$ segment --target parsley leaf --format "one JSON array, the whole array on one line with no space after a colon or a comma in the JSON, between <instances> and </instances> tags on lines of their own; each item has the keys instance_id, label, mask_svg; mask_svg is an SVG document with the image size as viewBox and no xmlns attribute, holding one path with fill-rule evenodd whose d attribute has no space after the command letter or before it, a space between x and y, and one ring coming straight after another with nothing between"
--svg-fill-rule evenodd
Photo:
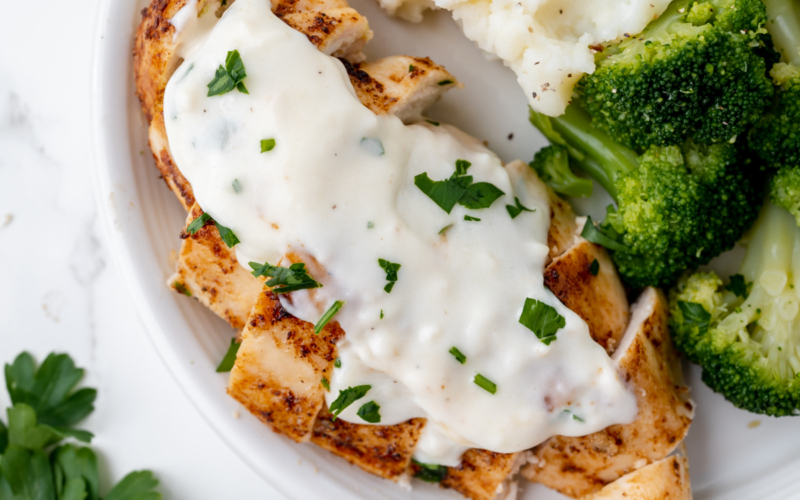
<instances>
[{"instance_id":1,"label":"parsley leaf","mask_svg":"<svg viewBox=\"0 0 800 500\"><path fill-rule=\"evenodd\" d=\"M489 208L494 201L505 194L504 192L492 184L485 182L478 182L470 185L462 196L458 201L459 204L471 209L478 209Z\"/></svg>"},{"instance_id":2,"label":"parsley leaf","mask_svg":"<svg viewBox=\"0 0 800 500\"><path fill-rule=\"evenodd\" d=\"M238 342L236 342L236 338L232 338L228 349L222 360L216 369L216 372L219 373L230 372L235 364L237 354L241 344Z\"/></svg>"},{"instance_id":3,"label":"parsley leaf","mask_svg":"<svg viewBox=\"0 0 800 500\"><path fill-rule=\"evenodd\" d=\"M449 214L460 198L467 190L452 179L448 179L443 181L432 181L428 176L426 172L415 176L414 181L415 185L447 213Z\"/></svg>"},{"instance_id":4,"label":"parsley leaf","mask_svg":"<svg viewBox=\"0 0 800 500\"><path fill-rule=\"evenodd\" d=\"M180 293L187 296L188 297L192 297L192 295L191 291L187 288L185 284L177 281L172 285L175 290Z\"/></svg>"},{"instance_id":5,"label":"parsley leaf","mask_svg":"<svg viewBox=\"0 0 800 500\"><path fill-rule=\"evenodd\" d=\"M448 85L454 83L452 80L443 80L437 83L439 84L437 85L441 86Z\"/></svg>"},{"instance_id":6,"label":"parsley leaf","mask_svg":"<svg viewBox=\"0 0 800 500\"><path fill-rule=\"evenodd\" d=\"M5 425L1 419L0 422L0 454L1 456L8 444L8 431Z\"/></svg>"},{"instance_id":7,"label":"parsley leaf","mask_svg":"<svg viewBox=\"0 0 800 500\"><path fill-rule=\"evenodd\" d=\"M229 248L231 248L241 242L231 229L221 225L214 220L208 213L203 213L192 221L187 227L187 233L193 235L210 222L212 222L217 228L221 238Z\"/></svg>"},{"instance_id":8,"label":"parsley leaf","mask_svg":"<svg viewBox=\"0 0 800 500\"><path fill-rule=\"evenodd\" d=\"M440 126L440 122L435 121L426 119L427 122L435 126Z\"/></svg>"},{"instance_id":9,"label":"parsley leaf","mask_svg":"<svg viewBox=\"0 0 800 500\"><path fill-rule=\"evenodd\" d=\"M19 403L7 409L8 425L8 439L11 444L32 450L43 449L63 439L65 435L50 426L37 424L37 418L36 413L32 407L23 403Z\"/></svg>"},{"instance_id":10,"label":"parsley leaf","mask_svg":"<svg viewBox=\"0 0 800 500\"><path fill-rule=\"evenodd\" d=\"M464 216L464 221L481 221L481 219L467 215Z\"/></svg>"},{"instance_id":11,"label":"parsley leaf","mask_svg":"<svg viewBox=\"0 0 800 500\"><path fill-rule=\"evenodd\" d=\"M467 174L467 171L472 164L468 161L463 159L458 159L455 164L456 170L454 176L463 176Z\"/></svg>"},{"instance_id":12,"label":"parsley leaf","mask_svg":"<svg viewBox=\"0 0 800 500\"><path fill-rule=\"evenodd\" d=\"M224 67L221 65L216 71L215 77L207 86L209 89L207 97L224 94L230 92L235 88L240 92L248 95L249 93L244 85L243 80L247 75L238 50L228 52Z\"/></svg>"},{"instance_id":13,"label":"parsley leaf","mask_svg":"<svg viewBox=\"0 0 800 500\"><path fill-rule=\"evenodd\" d=\"M589 268L590 273L594 276L596 276L599 274L600 266L598 259L594 259Z\"/></svg>"},{"instance_id":14,"label":"parsley leaf","mask_svg":"<svg viewBox=\"0 0 800 500\"><path fill-rule=\"evenodd\" d=\"M581 236L588 241L602 246L610 250L617 251L625 251L629 250L628 247L620 243L611 237L605 234L598 228L594 224L591 217L587 217L586 222L582 231Z\"/></svg>"},{"instance_id":15,"label":"parsley leaf","mask_svg":"<svg viewBox=\"0 0 800 500\"><path fill-rule=\"evenodd\" d=\"M93 411L93 403L96 397L96 390L87 388L72 391L84 374L83 370L75 367L73 360L66 354L50 354L38 369L30 354L22 352L11 365L5 364L5 373L7 388L13 404L23 403L30 406L35 412L39 423L58 427L69 426L80 421Z\"/></svg>"},{"instance_id":16,"label":"parsley leaf","mask_svg":"<svg viewBox=\"0 0 800 500\"><path fill-rule=\"evenodd\" d=\"M395 283L398 279L397 273L401 266L401 264L395 263L390 262L384 259L378 259L379 266L386 272L386 279L389 283L383 288L387 293L391 293L392 290Z\"/></svg>"},{"instance_id":17,"label":"parsley leaf","mask_svg":"<svg viewBox=\"0 0 800 500\"><path fill-rule=\"evenodd\" d=\"M522 205L517 197L515 197L515 205L506 205L506 208L511 218L514 219L524 211L533 212L537 209L530 209Z\"/></svg>"},{"instance_id":18,"label":"parsley leaf","mask_svg":"<svg viewBox=\"0 0 800 500\"><path fill-rule=\"evenodd\" d=\"M276 144L276 140L272 138L269 139L264 139L260 141L261 151L261 153L267 152L273 150Z\"/></svg>"},{"instance_id":19,"label":"parsley leaf","mask_svg":"<svg viewBox=\"0 0 800 500\"><path fill-rule=\"evenodd\" d=\"M697 326L699 335L705 335L708 331L711 319L711 315L701 304L683 301L678 301L679 308L684 318L685 323Z\"/></svg>"},{"instance_id":20,"label":"parsley leaf","mask_svg":"<svg viewBox=\"0 0 800 500\"><path fill-rule=\"evenodd\" d=\"M162 496L155 489L158 485L158 481L150 471L144 470L131 472L112 488L112 490L105 496L103 500L161 500Z\"/></svg>"},{"instance_id":21,"label":"parsley leaf","mask_svg":"<svg viewBox=\"0 0 800 500\"><path fill-rule=\"evenodd\" d=\"M13 444L8 446L0 461L0 493L3 499L16 500L50 500L56 498L51 466L47 456L42 450L31 451Z\"/></svg>"},{"instance_id":22,"label":"parsley leaf","mask_svg":"<svg viewBox=\"0 0 800 500\"><path fill-rule=\"evenodd\" d=\"M372 423L378 423L382 420L379 411L380 407L375 401L371 401L361 406L357 412L357 415L367 422Z\"/></svg>"},{"instance_id":23,"label":"parsley leaf","mask_svg":"<svg viewBox=\"0 0 800 500\"><path fill-rule=\"evenodd\" d=\"M337 368L341 368L342 362L341 363L341 358L336 358L336 360L334 362L334 367Z\"/></svg>"},{"instance_id":24,"label":"parsley leaf","mask_svg":"<svg viewBox=\"0 0 800 500\"><path fill-rule=\"evenodd\" d=\"M325 377L323 377L320 381L321 385L328 391L330 391L330 387L328 379Z\"/></svg>"},{"instance_id":25,"label":"parsley leaf","mask_svg":"<svg viewBox=\"0 0 800 500\"><path fill-rule=\"evenodd\" d=\"M526 298L522 313L519 319L520 323L532 331L545 345L549 345L552 341L556 340L556 332L565 326L566 322L565 318L558 313L554 308L547 304L531 298Z\"/></svg>"},{"instance_id":26,"label":"parsley leaf","mask_svg":"<svg viewBox=\"0 0 800 500\"><path fill-rule=\"evenodd\" d=\"M275 293L287 293L303 289L318 288L322 287L322 285L309 276L305 268L305 263L292 263L289 268L277 266L273 266L267 263L262 265L255 262L250 262L249 265L253 270L252 274L257 277L265 276L273 278L266 282L267 286L273 287L272 291Z\"/></svg>"},{"instance_id":27,"label":"parsley leaf","mask_svg":"<svg viewBox=\"0 0 800 500\"><path fill-rule=\"evenodd\" d=\"M477 373L474 378L474 383L488 392L492 394L496 394L496 384L491 381L479 373Z\"/></svg>"},{"instance_id":28,"label":"parsley leaf","mask_svg":"<svg viewBox=\"0 0 800 500\"><path fill-rule=\"evenodd\" d=\"M449 351L449 353L453 355L457 361L461 364L465 364L467 359L465 355L458 350L454 345Z\"/></svg>"},{"instance_id":29,"label":"parsley leaf","mask_svg":"<svg viewBox=\"0 0 800 500\"><path fill-rule=\"evenodd\" d=\"M331 306L322 316L314 327L314 331L317 336L333 317L341 308L345 303L345 301L335 301Z\"/></svg>"},{"instance_id":30,"label":"parsley leaf","mask_svg":"<svg viewBox=\"0 0 800 500\"><path fill-rule=\"evenodd\" d=\"M453 225L454 224L449 224L441 229L438 233L440 235L442 235L446 233Z\"/></svg>"},{"instance_id":31,"label":"parsley leaf","mask_svg":"<svg viewBox=\"0 0 800 500\"><path fill-rule=\"evenodd\" d=\"M735 295L744 299L746 299L748 295L749 284L745 280L744 275L737 274L730 277L730 283L724 287L725 289L732 292Z\"/></svg>"},{"instance_id":32,"label":"parsley leaf","mask_svg":"<svg viewBox=\"0 0 800 500\"><path fill-rule=\"evenodd\" d=\"M415 472L414 477L427 482L438 483L446 478L448 470L446 466L435 464L428 464L419 462L415 460L411 460L420 468Z\"/></svg>"},{"instance_id":33,"label":"parsley leaf","mask_svg":"<svg viewBox=\"0 0 800 500\"><path fill-rule=\"evenodd\" d=\"M329 411L332 415L334 422L339 414L357 400L363 398L372 387L369 385L361 385L354 387L349 387L344 390L340 390L338 397L332 402L329 408Z\"/></svg>"},{"instance_id":34,"label":"parsley leaf","mask_svg":"<svg viewBox=\"0 0 800 500\"><path fill-rule=\"evenodd\" d=\"M59 499L64 500L70 498L80 499L85 498L89 500L98 500L99 483L97 457L91 449L84 447L77 447L67 444L56 449L51 456L55 481L56 490Z\"/></svg>"}]
</instances>

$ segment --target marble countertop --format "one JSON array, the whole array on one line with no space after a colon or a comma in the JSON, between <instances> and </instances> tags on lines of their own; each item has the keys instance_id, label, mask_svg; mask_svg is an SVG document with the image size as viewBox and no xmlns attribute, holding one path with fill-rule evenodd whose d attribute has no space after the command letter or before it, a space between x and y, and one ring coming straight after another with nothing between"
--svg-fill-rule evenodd
<instances>
[{"instance_id":1,"label":"marble countertop","mask_svg":"<svg viewBox=\"0 0 800 500\"><path fill-rule=\"evenodd\" d=\"M111 261L92 191L93 158L90 142L90 72L98 0L77 3L37 0L28 2L6 2L0 21L0 164L0 363L10 362L21 350L29 351L41 361L49 351L68 352L87 373L83 384L99 389L96 410L83 425L97 435L93 444L100 458L101 491L131 470L147 468L157 473L165 499L210 499L214 498L279 499L283 497L247 467L213 432L171 378L152 346L130 302L128 290ZM6 407L9 402L6 390L0 390L0 406Z\"/></svg>"}]
</instances>

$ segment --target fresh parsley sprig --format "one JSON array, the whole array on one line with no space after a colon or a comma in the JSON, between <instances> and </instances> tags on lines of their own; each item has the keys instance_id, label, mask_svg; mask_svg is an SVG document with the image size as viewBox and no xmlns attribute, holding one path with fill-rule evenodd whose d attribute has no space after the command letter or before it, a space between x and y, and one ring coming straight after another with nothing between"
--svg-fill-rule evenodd
<instances>
[{"instance_id":1,"label":"fresh parsley sprig","mask_svg":"<svg viewBox=\"0 0 800 500\"><path fill-rule=\"evenodd\" d=\"M565 326L566 322L565 318L558 313L553 307L543 302L530 298L526 298L519 321L523 325L530 329L546 346L555 340L557 331Z\"/></svg>"},{"instance_id":2,"label":"fresh parsley sprig","mask_svg":"<svg viewBox=\"0 0 800 500\"><path fill-rule=\"evenodd\" d=\"M195 234L208 223L213 223L218 230L221 238L229 248L231 248L241 242L231 229L221 225L214 220L208 213L203 213L192 221L187 227L187 233L193 235Z\"/></svg>"},{"instance_id":3,"label":"fresh parsley sprig","mask_svg":"<svg viewBox=\"0 0 800 500\"><path fill-rule=\"evenodd\" d=\"M251 274L257 277L265 276L273 278L266 282L266 285L272 287L272 291L278 294L291 292L304 289L319 288L324 285L311 278L306 269L304 263L292 263L289 268L277 266L273 266L266 262L262 264L251 262L249 264L253 270Z\"/></svg>"},{"instance_id":4,"label":"fresh parsley sprig","mask_svg":"<svg viewBox=\"0 0 800 500\"><path fill-rule=\"evenodd\" d=\"M245 94L249 94L243 82L244 78L247 76L244 65L238 50L228 52L226 57L225 66L220 65L216 72L214 79L207 85L209 89L207 96L209 97L224 94L230 92L235 88L240 92Z\"/></svg>"},{"instance_id":5,"label":"fresh parsley sprig","mask_svg":"<svg viewBox=\"0 0 800 500\"><path fill-rule=\"evenodd\" d=\"M29 353L22 353L10 364L5 365L6 384L13 406L7 409L8 427L0 420L0 500L100 500L97 456L90 448L62 442L70 438L89 443L93 436L89 431L71 428L93 411L96 390L88 388L75 389L84 373L67 354L50 354L38 368ZM138 471L129 474L105 495L104 500L160 500L162 495L155 490L158 482L150 471Z\"/></svg>"}]
</instances>

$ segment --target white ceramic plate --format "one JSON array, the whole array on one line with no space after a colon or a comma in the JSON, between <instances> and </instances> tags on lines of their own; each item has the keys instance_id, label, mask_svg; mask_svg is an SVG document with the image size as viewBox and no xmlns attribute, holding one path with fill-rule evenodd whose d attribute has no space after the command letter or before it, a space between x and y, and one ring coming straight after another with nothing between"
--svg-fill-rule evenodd
<instances>
[{"instance_id":1,"label":"white ceramic plate","mask_svg":"<svg viewBox=\"0 0 800 500\"><path fill-rule=\"evenodd\" d=\"M226 376L214 371L233 334L230 328L200 304L170 291L164 284L171 272L170 253L178 249L185 213L159 177L147 146L146 124L134 94L132 71L132 40L145 1L104 0L97 30L93 85L97 197L108 226L113 254L131 289L132 299L161 357L193 403L225 441L264 478L290 498L377 499L405 499L462 498L456 494L416 481L412 492L365 473L313 445L298 445L272 432L225 394ZM376 36L365 49L370 59L399 53L428 57L445 66L467 86L464 90L451 91L431 112L432 118L454 124L483 140L507 162L518 157L527 160L545 142L528 123L526 101L512 74L497 61L490 61L464 36L446 12L429 13L422 23L414 25L387 17L372 0L352 0L351 5L368 18ZM800 498L800 422L797 418L768 419L737 410L702 384L697 367L686 369L699 410L687 440L695 499L777 500ZM607 198L599 197L576 204L576 209L602 217ZM537 485L526 485L522 498L553 499L564 498ZM730 255L725 263L736 265ZM233 418L238 410L243 418Z\"/></svg>"}]
</instances>

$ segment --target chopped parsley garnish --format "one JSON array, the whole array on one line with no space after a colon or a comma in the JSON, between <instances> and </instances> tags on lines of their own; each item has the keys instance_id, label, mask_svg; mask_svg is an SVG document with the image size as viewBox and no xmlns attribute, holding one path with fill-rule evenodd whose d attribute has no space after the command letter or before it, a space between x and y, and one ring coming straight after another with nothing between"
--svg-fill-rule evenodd
<instances>
[{"instance_id":1,"label":"chopped parsley garnish","mask_svg":"<svg viewBox=\"0 0 800 500\"><path fill-rule=\"evenodd\" d=\"M545 345L549 345L552 341L556 340L556 332L565 326L566 322L565 318L558 313L555 309L549 305L532 298L526 298L522 313L519 319L520 323L532 331Z\"/></svg>"},{"instance_id":2,"label":"chopped parsley garnish","mask_svg":"<svg viewBox=\"0 0 800 500\"><path fill-rule=\"evenodd\" d=\"M413 72L415 68L413 65L409 65L409 72Z\"/></svg>"},{"instance_id":3,"label":"chopped parsley garnish","mask_svg":"<svg viewBox=\"0 0 800 500\"><path fill-rule=\"evenodd\" d=\"M440 126L440 122L435 121L427 119L426 120L427 122L435 126Z\"/></svg>"},{"instance_id":4,"label":"chopped parsley garnish","mask_svg":"<svg viewBox=\"0 0 800 500\"><path fill-rule=\"evenodd\" d=\"M265 262L263 265L255 262L250 262L249 265L253 270L251 274L257 277L265 276L273 278L266 282L266 285L272 287L273 293L287 293L303 289L320 288L322 285L309 276L305 268L305 263L294 263L288 268L273 266Z\"/></svg>"},{"instance_id":5,"label":"chopped parsley garnish","mask_svg":"<svg viewBox=\"0 0 800 500\"><path fill-rule=\"evenodd\" d=\"M594 276L596 276L599 274L600 266L598 259L594 259L589 268L590 273Z\"/></svg>"},{"instance_id":6,"label":"chopped parsley garnish","mask_svg":"<svg viewBox=\"0 0 800 500\"><path fill-rule=\"evenodd\" d=\"M318 335L327 324L333 317L341 308L345 303L345 301L335 301L331 306L322 316L315 326L313 331Z\"/></svg>"},{"instance_id":7,"label":"chopped parsley garnish","mask_svg":"<svg viewBox=\"0 0 800 500\"><path fill-rule=\"evenodd\" d=\"M271 139L262 139L260 142L261 149L261 153L264 153L270 151L274 148L276 144L276 140L273 138L269 138Z\"/></svg>"},{"instance_id":8,"label":"chopped parsley garnish","mask_svg":"<svg viewBox=\"0 0 800 500\"><path fill-rule=\"evenodd\" d=\"M240 182L239 183L238 179L234 179L232 183L232 187L235 193L241 193L242 189Z\"/></svg>"},{"instance_id":9,"label":"chopped parsley garnish","mask_svg":"<svg viewBox=\"0 0 800 500\"><path fill-rule=\"evenodd\" d=\"M401 264L395 263L390 262L384 259L378 259L379 266L386 272L386 280L390 283L387 283L384 289L387 293L391 293L394 286L398 279L397 273L401 267Z\"/></svg>"},{"instance_id":10,"label":"chopped parsley garnish","mask_svg":"<svg viewBox=\"0 0 800 500\"><path fill-rule=\"evenodd\" d=\"M336 358L336 359L334 362L334 367L337 368L341 368L342 364L342 363L340 358Z\"/></svg>"},{"instance_id":11,"label":"chopped parsley garnish","mask_svg":"<svg viewBox=\"0 0 800 500\"><path fill-rule=\"evenodd\" d=\"M746 283L744 276L740 274L736 274L730 277L730 283L724 287L725 289L732 292L735 295L744 299L746 299L748 295L748 290L750 284Z\"/></svg>"},{"instance_id":12,"label":"chopped parsley garnish","mask_svg":"<svg viewBox=\"0 0 800 500\"><path fill-rule=\"evenodd\" d=\"M452 80L443 80L437 83L439 84L437 85L441 86L448 85L454 83Z\"/></svg>"},{"instance_id":13,"label":"chopped parsley garnish","mask_svg":"<svg viewBox=\"0 0 800 500\"><path fill-rule=\"evenodd\" d=\"M187 232L192 235L196 234L197 232L209 222L212 222L217 228L221 238L229 248L231 248L241 242L231 229L221 225L214 220L208 213L203 213L192 221L187 227Z\"/></svg>"},{"instance_id":14,"label":"chopped parsley garnish","mask_svg":"<svg viewBox=\"0 0 800 500\"><path fill-rule=\"evenodd\" d=\"M459 349L454 346L449 351L450 354L454 356L457 361L461 364L465 364L467 359L465 355L461 353Z\"/></svg>"},{"instance_id":15,"label":"chopped parsley garnish","mask_svg":"<svg viewBox=\"0 0 800 500\"><path fill-rule=\"evenodd\" d=\"M320 381L321 385L328 391L330 391L330 387L328 379L325 377L323 377Z\"/></svg>"},{"instance_id":16,"label":"chopped parsley garnish","mask_svg":"<svg viewBox=\"0 0 800 500\"><path fill-rule=\"evenodd\" d=\"M382 141L376 138L368 137L363 137L361 141L361 147L374 156L381 156L385 154L385 151L383 146Z\"/></svg>"},{"instance_id":17,"label":"chopped parsley garnish","mask_svg":"<svg viewBox=\"0 0 800 500\"><path fill-rule=\"evenodd\" d=\"M588 241L602 246L610 250L617 251L625 251L630 249L604 233L598 228L594 224L591 217L587 217L586 222L582 231L581 236Z\"/></svg>"},{"instance_id":18,"label":"chopped parsley garnish","mask_svg":"<svg viewBox=\"0 0 800 500\"><path fill-rule=\"evenodd\" d=\"M445 211L449 214L457 203L469 209L481 209L490 207L493 202L505 193L494 185L486 182L473 183L473 177L465 174L472 163L459 158L456 162L456 170L449 178L442 181L432 181L425 172L414 177L415 185Z\"/></svg>"},{"instance_id":19,"label":"chopped parsley garnish","mask_svg":"<svg viewBox=\"0 0 800 500\"><path fill-rule=\"evenodd\" d=\"M442 235L451 228L453 227L453 224L449 224L441 229L438 233L440 235Z\"/></svg>"},{"instance_id":20,"label":"chopped parsley garnish","mask_svg":"<svg viewBox=\"0 0 800 500\"><path fill-rule=\"evenodd\" d=\"M225 355L216 370L217 373L230 372L234 366L236 358L240 345L235 338L233 338Z\"/></svg>"},{"instance_id":21,"label":"chopped parsley garnish","mask_svg":"<svg viewBox=\"0 0 800 500\"><path fill-rule=\"evenodd\" d=\"M344 390L340 390L338 397L330 404L329 411L335 421L339 414L352 404L354 402L364 397L371 388L371 385L362 385L354 387L349 387Z\"/></svg>"},{"instance_id":22,"label":"chopped parsley garnish","mask_svg":"<svg viewBox=\"0 0 800 500\"><path fill-rule=\"evenodd\" d=\"M382 420L379 411L380 407L375 401L371 401L361 406L357 412L357 415L367 422L372 423L378 423Z\"/></svg>"},{"instance_id":23,"label":"chopped parsley garnish","mask_svg":"<svg viewBox=\"0 0 800 500\"><path fill-rule=\"evenodd\" d=\"M474 383L488 392L492 394L496 394L496 384L491 381L479 373L477 373L474 378Z\"/></svg>"},{"instance_id":24,"label":"chopped parsley garnish","mask_svg":"<svg viewBox=\"0 0 800 500\"><path fill-rule=\"evenodd\" d=\"M696 326L698 329L698 335L705 335L708 331L711 320L711 315L701 304L683 301L678 301L679 308L684 318L685 323Z\"/></svg>"},{"instance_id":25,"label":"chopped parsley garnish","mask_svg":"<svg viewBox=\"0 0 800 500\"><path fill-rule=\"evenodd\" d=\"M246 76L246 71L238 50L228 51L224 68L221 64L216 71L214 79L207 85L209 89L207 97L225 94L232 91L235 87L240 93L249 94L243 82Z\"/></svg>"},{"instance_id":26,"label":"chopped parsley garnish","mask_svg":"<svg viewBox=\"0 0 800 500\"><path fill-rule=\"evenodd\" d=\"M384 317L384 313L382 309L380 311L380 319L383 319Z\"/></svg>"},{"instance_id":27,"label":"chopped parsley garnish","mask_svg":"<svg viewBox=\"0 0 800 500\"><path fill-rule=\"evenodd\" d=\"M374 223L370 221L368 221L367 226L368 229L374 228Z\"/></svg>"},{"instance_id":28,"label":"chopped parsley garnish","mask_svg":"<svg viewBox=\"0 0 800 500\"><path fill-rule=\"evenodd\" d=\"M419 462L415 460L411 460L420 468L415 472L414 477L427 482L434 483L439 483L446 478L448 470L446 466L435 464L428 464Z\"/></svg>"},{"instance_id":29,"label":"chopped parsley garnish","mask_svg":"<svg viewBox=\"0 0 800 500\"><path fill-rule=\"evenodd\" d=\"M515 197L515 205L506 205L506 208L511 218L514 219L524 211L533 212L537 209L530 209L522 205L517 197Z\"/></svg>"},{"instance_id":30,"label":"chopped parsley garnish","mask_svg":"<svg viewBox=\"0 0 800 500\"><path fill-rule=\"evenodd\" d=\"M580 417L575 414L570 410L564 408L563 413L570 414L572 417L572 419L581 422L585 422L583 418Z\"/></svg>"},{"instance_id":31,"label":"chopped parsley garnish","mask_svg":"<svg viewBox=\"0 0 800 500\"><path fill-rule=\"evenodd\" d=\"M464 221L481 221L481 219L467 215L464 216Z\"/></svg>"},{"instance_id":32,"label":"chopped parsley garnish","mask_svg":"<svg viewBox=\"0 0 800 500\"><path fill-rule=\"evenodd\" d=\"M178 282L177 281L173 283L173 288L178 292L187 296L188 297L192 297L192 293L191 292L186 286L184 283Z\"/></svg>"},{"instance_id":33,"label":"chopped parsley garnish","mask_svg":"<svg viewBox=\"0 0 800 500\"><path fill-rule=\"evenodd\" d=\"M74 389L85 372L75 366L73 360L66 354L50 354L38 368L29 353L22 353L10 364L5 365L6 384L13 406L7 408L8 428L0 420L0 498L11 500L76 500L80 499L97 500L100 480L97 454L89 447L62 443L64 439L72 438L87 443L93 438L92 433L72 427L92 412L96 391L89 388ZM161 500L161 495L156 490L158 482L150 471L139 471L128 474L103 498L107 500Z\"/></svg>"}]
</instances>

